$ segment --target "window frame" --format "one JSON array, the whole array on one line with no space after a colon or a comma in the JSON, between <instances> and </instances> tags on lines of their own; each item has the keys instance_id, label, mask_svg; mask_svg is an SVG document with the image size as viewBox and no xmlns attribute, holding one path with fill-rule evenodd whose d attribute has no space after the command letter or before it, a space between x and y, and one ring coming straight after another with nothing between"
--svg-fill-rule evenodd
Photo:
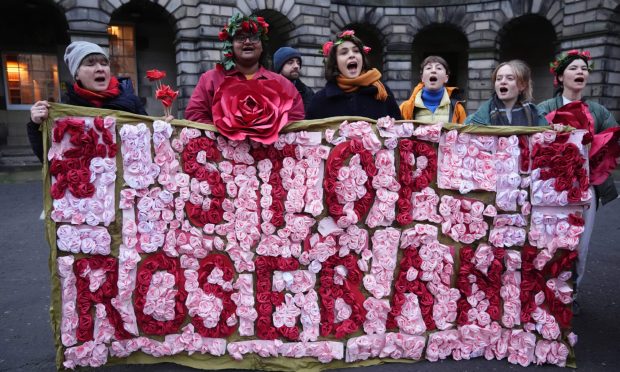
<instances>
[{"instance_id":1,"label":"window frame","mask_svg":"<svg viewBox=\"0 0 620 372\"><path fill-rule=\"evenodd\" d=\"M133 32L133 66L135 70L135 80L130 76L127 77L132 78L131 82L133 87L134 93L138 97L139 93L140 78L138 70L138 62L136 42L136 24L129 22L111 22L108 24L108 28L116 26L117 27L131 27ZM106 30L108 37L108 49L110 62L112 62L112 34ZM111 71L112 75L118 77L122 71Z\"/></svg>"},{"instance_id":2,"label":"window frame","mask_svg":"<svg viewBox=\"0 0 620 372\"><path fill-rule=\"evenodd\" d=\"M36 101L26 104L12 104L10 100L9 89L9 78L7 68L7 55L37 55L53 57L56 61L57 77L57 89L56 93L58 98L58 102L60 102L62 92L61 89L61 85L59 68L58 57L56 54L47 52L15 51L8 50L10 51L2 51L1 56L1 64L5 97L6 110L11 110L18 111L29 110Z\"/></svg>"}]
</instances>

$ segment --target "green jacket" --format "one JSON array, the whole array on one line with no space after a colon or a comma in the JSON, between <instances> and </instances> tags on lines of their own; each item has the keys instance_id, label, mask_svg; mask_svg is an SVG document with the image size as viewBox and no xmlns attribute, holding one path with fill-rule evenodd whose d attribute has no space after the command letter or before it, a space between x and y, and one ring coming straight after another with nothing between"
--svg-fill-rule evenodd
<instances>
[{"instance_id":1,"label":"green jacket","mask_svg":"<svg viewBox=\"0 0 620 372\"><path fill-rule=\"evenodd\" d=\"M481 104L476 112L466 118L464 124L469 125L469 124L486 125L490 125L491 120L490 117L490 106L492 99L489 99ZM539 111L537 116L538 116L537 126L541 126L548 125L548 123L544 117ZM531 105L535 107L537 106Z\"/></svg>"},{"instance_id":2,"label":"green jacket","mask_svg":"<svg viewBox=\"0 0 620 372\"><path fill-rule=\"evenodd\" d=\"M599 133L609 128L617 126L618 124L613 116L605 107L595 102L588 100L584 101L588 106L595 123L595 133ZM616 199L619 196L614 183L613 177L610 175L602 184L595 186L596 196L603 205ZM563 100L561 95L557 95L557 96L542 102L538 106L538 110L544 115L554 111L563 106Z\"/></svg>"},{"instance_id":3,"label":"green jacket","mask_svg":"<svg viewBox=\"0 0 620 372\"><path fill-rule=\"evenodd\" d=\"M585 102L588 106L589 110L593 117L595 122L595 133L599 133L608 128L617 126L618 124L613 116L605 107L591 100L586 100ZM539 112L544 116L551 112L552 112L563 106L563 100L560 94L555 97L544 101L537 105Z\"/></svg>"}]
</instances>

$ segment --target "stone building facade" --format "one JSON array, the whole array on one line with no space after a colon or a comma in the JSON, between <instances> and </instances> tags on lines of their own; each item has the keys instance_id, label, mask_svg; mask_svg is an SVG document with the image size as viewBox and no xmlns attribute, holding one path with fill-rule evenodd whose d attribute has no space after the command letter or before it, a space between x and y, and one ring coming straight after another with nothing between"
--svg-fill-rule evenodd
<instances>
[{"instance_id":1,"label":"stone building facade","mask_svg":"<svg viewBox=\"0 0 620 372\"><path fill-rule=\"evenodd\" d=\"M447 0L441 2L426 0L87 0L3 0L0 4L0 49L2 53L2 74L0 81L0 146L26 146L25 124L29 117L28 107L41 91L37 86L27 89L13 81L22 62L15 62L15 56L26 56L31 63L40 53L58 61L55 76L58 83L48 82L48 91L60 92L72 79L62 59L66 44L76 40L88 40L108 48L121 62L113 67L113 73L124 72L133 78L138 95L144 99L150 114L159 115L163 112L154 98L154 87L144 76L147 69L156 68L169 72L165 82L180 90L177 117L181 116L201 73L213 67L221 56L217 33L234 12L262 15L270 24L270 43L266 51L271 54L282 45L297 47L303 56L303 80L315 90L323 86L323 58L318 52L322 44L343 28L352 28L372 49L371 62L383 72L383 79L394 92L398 101L407 99L413 86L419 81L419 62L429 54L438 54L447 59L451 68L450 84L459 86L471 112L492 93L491 72L499 61L515 58L524 59L533 68L535 102L553 96L553 78L548 72L548 63L559 53L575 48L590 49L594 63L587 94L609 108L616 117L620 116L620 0L567 0L553 1L531 0Z\"/></svg>"}]
</instances>

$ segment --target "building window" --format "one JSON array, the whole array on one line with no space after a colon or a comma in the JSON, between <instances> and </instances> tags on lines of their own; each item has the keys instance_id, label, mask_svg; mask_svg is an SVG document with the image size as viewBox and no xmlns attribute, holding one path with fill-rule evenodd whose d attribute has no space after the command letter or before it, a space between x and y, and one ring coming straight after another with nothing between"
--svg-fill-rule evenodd
<instances>
[{"instance_id":1,"label":"building window","mask_svg":"<svg viewBox=\"0 0 620 372\"><path fill-rule=\"evenodd\" d=\"M110 61L112 74L117 76L130 78L137 93L138 82L137 75L136 53L135 48L135 36L134 27L130 25L112 25L108 27L108 32L110 39Z\"/></svg>"},{"instance_id":2,"label":"building window","mask_svg":"<svg viewBox=\"0 0 620 372\"><path fill-rule=\"evenodd\" d=\"M59 101L60 91L57 60L56 56L52 55L25 53L6 53L2 55L5 75L5 85L8 109L24 109L28 108L37 101L42 100Z\"/></svg>"}]
</instances>

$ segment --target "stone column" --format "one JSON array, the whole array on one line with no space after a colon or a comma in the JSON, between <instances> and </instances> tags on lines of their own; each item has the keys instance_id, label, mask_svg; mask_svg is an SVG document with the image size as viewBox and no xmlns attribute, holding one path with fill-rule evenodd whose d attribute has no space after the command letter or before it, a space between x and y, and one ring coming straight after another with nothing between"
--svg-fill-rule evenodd
<instances>
[{"instance_id":1,"label":"stone column","mask_svg":"<svg viewBox=\"0 0 620 372\"><path fill-rule=\"evenodd\" d=\"M320 52L323 44L331 37L330 24L330 0L300 0L295 2L295 6L298 6L298 11L293 10L287 15L295 27L290 33L289 45L299 50L303 60L302 77L302 81L308 86L317 91L325 86L323 56Z\"/></svg>"},{"instance_id":2,"label":"stone column","mask_svg":"<svg viewBox=\"0 0 620 372\"><path fill-rule=\"evenodd\" d=\"M409 44L401 43L392 43L387 45L384 57L384 72L383 79L392 91L398 104L408 99L412 91L412 77L411 54L411 49Z\"/></svg>"},{"instance_id":3,"label":"stone column","mask_svg":"<svg viewBox=\"0 0 620 372\"><path fill-rule=\"evenodd\" d=\"M469 52L468 67L467 106L466 104L467 113L471 114L477 110L480 104L491 97L494 87L491 81L492 72L498 62L498 58L496 49L482 48L470 48Z\"/></svg>"}]
</instances>

